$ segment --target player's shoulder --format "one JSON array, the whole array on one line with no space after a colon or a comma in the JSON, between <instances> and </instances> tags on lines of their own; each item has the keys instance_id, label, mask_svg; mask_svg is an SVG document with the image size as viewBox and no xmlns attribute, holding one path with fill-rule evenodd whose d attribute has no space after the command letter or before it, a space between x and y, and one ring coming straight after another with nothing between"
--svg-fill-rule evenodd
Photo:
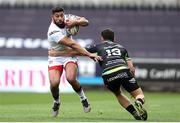
<instances>
[{"instance_id":1,"label":"player's shoulder","mask_svg":"<svg viewBox=\"0 0 180 123\"><path fill-rule=\"evenodd\" d=\"M116 42L113 42L113 44L121 48L126 48L124 46Z\"/></svg>"},{"instance_id":2,"label":"player's shoulder","mask_svg":"<svg viewBox=\"0 0 180 123\"><path fill-rule=\"evenodd\" d=\"M94 44L94 46L99 48L104 46L104 43L103 42L99 42L99 43Z\"/></svg>"},{"instance_id":3,"label":"player's shoulder","mask_svg":"<svg viewBox=\"0 0 180 123\"><path fill-rule=\"evenodd\" d=\"M54 30L60 30L60 29L57 25L56 27L56 23L55 25L52 21L49 27L49 31Z\"/></svg>"},{"instance_id":4,"label":"player's shoulder","mask_svg":"<svg viewBox=\"0 0 180 123\"><path fill-rule=\"evenodd\" d=\"M94 44L89 44L84 47L88 48L95 48L96 46L96 44L92 43Z\"/></svg>"},{"instance_id":5,"label":"player's shoulder","mask_svg":"<svg viewBox=\"0 0 180 123\"><path fill-rule=\"evenodd\" d=\"M115 47L113 46L124 47L118 43L110 41L103 41L105 42L101 42L96 45L101 46L112 46Z\"/></svg>"},{"instance_id":6,"label":"player's shoulder","mask_svg":"<svg viewBox=\"0 0 180 123\"><path fill-rule=\"evenodd\" d=\"M105 46L109 44L105 44L109 42L99 42L93 45L98 48L106 47Z\"/></svg>"},{"instance_id":7,"label":"player's shoulder","mask_svg":"<svg viewBox=\"0 0 180 123\"><path fill-rule=\"evenodd\" d=\"M116 42L113 42L114 47L118 47L121 51L127 51L125 47L122 45Z\"/></svg>"},{"instance_id":8,"label":"player's shoulder","mask_svg":"<svg viewBox=\"0 0 180 123\"><path fill-rule=\"evenodd\" d=\"M48 32L48 36L50 36L55 33L60 32L62 31L52 22L49 27Z\"/></svg>"}]
</instances>

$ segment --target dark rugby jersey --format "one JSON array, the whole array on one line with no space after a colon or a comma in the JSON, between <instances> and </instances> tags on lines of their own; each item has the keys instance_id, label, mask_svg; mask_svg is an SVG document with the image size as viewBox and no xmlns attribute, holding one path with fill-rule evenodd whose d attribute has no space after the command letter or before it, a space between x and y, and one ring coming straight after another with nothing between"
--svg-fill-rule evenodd
<instances>
[{"instance_id":1,"label":"dark rugby jersey","mask_svg":"<svg viewBox=\"0 0 180 123\"><path fill-rule=\"evenodd\" d=\"M120 45L116 43L109 41L105 41L102 43L98 44L90 45L86 47L87 50L92 53L96 53L100 56L102 57L103 61L99 61L99 63L102 69L103 69L103 73L104 73L117 68L126 69L128 69L126 61L130 59L130 58L126 49Z\"/></svg>"}]
</instances>

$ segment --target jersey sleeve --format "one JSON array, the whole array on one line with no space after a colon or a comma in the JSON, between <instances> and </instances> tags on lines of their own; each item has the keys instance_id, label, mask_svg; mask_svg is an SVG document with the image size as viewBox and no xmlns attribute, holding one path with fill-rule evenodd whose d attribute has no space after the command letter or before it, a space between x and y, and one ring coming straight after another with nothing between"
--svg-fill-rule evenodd
<instances>
[{"instance_id":1,"label":"jersey sleeve","mask_svg":"<svg viewBox=\"0 0 180 123\"><path fill-rule=\"evenodd\" d=\"M66 17L64 18L69 19L80 19L82 17L71 14L68 14L64 16Z\"/></svg>"},{"instance_id":2,"label":"jersey sleeve","mask_svg":"<svg viewBox=\"0 0 180 123\"><path fill-rule=\"evenodd\" d=\"M97 52L97 48L95 44L93 45L88 45L84 48L91 53L96 53Z\"/></svg>"},{"instance_id":3,"label":"jersey sleeve","mask_svg":"<svg viewBox=\"0 0 180 123\"><path fill-rule=\"evenodd\" d=\"M63 32L58 31L54 31L49 34L49 39L50 37L51 41L53 41L57 43L62 40L62 39L66 36L61 33Z\"/></svg>"}]
</instances>

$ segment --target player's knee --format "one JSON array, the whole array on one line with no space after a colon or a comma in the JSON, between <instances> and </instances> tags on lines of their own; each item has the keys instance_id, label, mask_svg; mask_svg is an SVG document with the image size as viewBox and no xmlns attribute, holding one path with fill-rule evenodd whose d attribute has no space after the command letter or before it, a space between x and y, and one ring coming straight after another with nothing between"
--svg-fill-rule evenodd
<instances>
[{"instance_id":1,"label":"player's knee","mask_svg":"<svg viewBox=\"0 0 180 123\"><path fill-rule=\"evenodd\" d=\"M72 76L67 76L66 78L69 83L74 83L72 82L76 81L76 77Z\"/></svg>"},{"instance_id":2,"label":"player's knee","mask_svg":"<svg viewBox=\"0 0 180 123\"><path fill-rule=\"evenodd\" d=\"M60 80L51 80L50 83L51 87L54 88L58 87L60 82Z\"/></svg>"}]
</instances>

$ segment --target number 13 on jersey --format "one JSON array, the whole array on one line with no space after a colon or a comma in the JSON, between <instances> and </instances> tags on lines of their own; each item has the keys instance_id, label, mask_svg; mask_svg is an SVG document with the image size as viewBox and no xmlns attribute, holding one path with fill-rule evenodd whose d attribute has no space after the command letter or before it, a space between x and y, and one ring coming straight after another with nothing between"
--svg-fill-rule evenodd
<instances>
[{"instance_id":1,"label":"number 13 on jersey","mask_svg":"<svg viewBox=\"0 0 180 123\"><path fill-rule=\"evenodd\" d=\"M120 49L116 48L112 48L114 49L107 49L106 51L109 57L110 56L121 55L121 53Z\"/></svg>"}]
</instances>

